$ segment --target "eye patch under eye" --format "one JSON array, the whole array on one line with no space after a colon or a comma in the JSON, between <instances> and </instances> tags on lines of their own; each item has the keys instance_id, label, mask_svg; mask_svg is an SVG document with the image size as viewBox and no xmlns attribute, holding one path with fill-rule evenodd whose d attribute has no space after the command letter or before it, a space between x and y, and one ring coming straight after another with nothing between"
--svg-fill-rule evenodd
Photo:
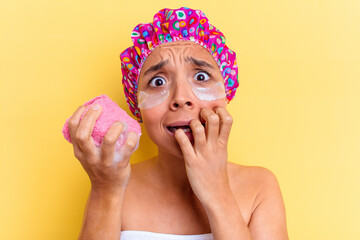
<instances>
[{"instance_id":1,"label":"eye patch under eye","mask_svg":"<svg viewBox=\"0 0 360 240\"><path fill-rule=\"evenodd\" d=\"M169 95L169 91L166 89L160 92L150 93L146 93L146 91L140 91L138 99L138 107L141 109L149 109L157 106L164 102L168 97Z\"/></svg>"},{"instance_id":2,"label":"eye patch under eye","mask_svg":"<svg viewBox=\"0 0 360 240\"><path fill-rule=\"evenodd\" d=\"M138 107L141 109L150 109L155 107L165 102L170 95L170 93L173 94L177 91L176 84L169 83L159 87L154 86L139 92L138 101ZM224 98L226 97L225 88L223 83L219 81L208 80L204 82L200 81L196 81L192 79L188 80L190 81L186 81L191 88L192 91L197 98L204 101L211 101Z\"/></svg>"},{"instance_id":3,"label":"eye patch under eye","mask_svg":"<svg viewBox=\"0 0 360 240\"><path fill-rule=\"evenodd\" d=\"M197 95L195 96L201 100L210 101L219 99L227 97L226 96L225 89L224 85L220 82L215 82L217 83L212 84L209 86L201 86L200 84L192 83L191 82L193 94Z\"/></svg>"}]
</instances>

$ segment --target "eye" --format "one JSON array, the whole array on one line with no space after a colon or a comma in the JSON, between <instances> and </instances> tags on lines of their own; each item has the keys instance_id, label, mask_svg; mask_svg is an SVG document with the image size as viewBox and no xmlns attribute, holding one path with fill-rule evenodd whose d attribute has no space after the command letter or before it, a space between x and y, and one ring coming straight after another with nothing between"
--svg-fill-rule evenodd
<instances>
[{"instance_id":1,"label":"eye","mask_svg":"<svg viewBox=\"0 0 360 240\"><path fill-rule=\"evenodd\" d=\"M195 75L195 80L199 81L203 81L204 82L209 80L210 79L210 75L208 73L204 72L200 72Z\"/></svg>"},{"instance_id":2,"label":"eye","mask_svg":"<svg viewBox=\"0 0 360 240\"><path fill-rule=\"evenodd\" d=\"M164 78L160 77L156 77L152 78L149 82L149 85L152 87L159 87L166 84L166 82Z\"/></svg>"}]
</instances>

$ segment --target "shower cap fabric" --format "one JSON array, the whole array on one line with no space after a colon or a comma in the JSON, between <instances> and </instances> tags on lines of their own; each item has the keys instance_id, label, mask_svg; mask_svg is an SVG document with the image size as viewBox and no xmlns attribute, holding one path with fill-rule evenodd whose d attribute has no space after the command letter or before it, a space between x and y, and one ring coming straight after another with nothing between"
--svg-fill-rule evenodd
<instances>
[{"instance_id":1,"label":"shower cap fabric","mask_svg":"<svg viewBox=\"0 0 360 240\"><path fill-rule=\"evenodd\" d=\"M123 76L122 83L127 102L133 115L137 118L138 122L142 122L140 111L138 107L137 94L138 82L142 65L154 49L161 44L170 42L181 41L191 41L201 45L213 56L218 65L223 77L225 86L226 98L229 103L234 96L237 88L239 84L238 79L238 70L235 52L229 49L225 43L225 36L219 30L209 23L208 19L202 11L183 7L178 9L163 9L154 15L153 22L142 24L138 24L134 29L131 34L133 45L125 50L120 54L121 64L121 68Z\"/></svg>"}]
</instances>

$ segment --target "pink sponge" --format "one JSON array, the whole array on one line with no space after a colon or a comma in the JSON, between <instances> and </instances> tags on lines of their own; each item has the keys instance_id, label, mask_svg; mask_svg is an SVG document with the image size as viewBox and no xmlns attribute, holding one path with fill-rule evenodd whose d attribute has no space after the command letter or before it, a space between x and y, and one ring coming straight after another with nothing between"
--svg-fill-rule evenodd
<instances>
[{"instance_id":1,"label":"pink sponge","mask_svg":"<svg viewBox=\"0 0 360 240\"><path fill-rule=\"evenodd\" d=\"M106 133L110 127L114 122L119 121L125 123L125 127L117 141L115 149L118 150L123 146L126 140L127 136L129 132L133 132L137 133L140 139L141 133L141 129L140 125L137 121L132 118L122 109L106 95L103 94L99 96L84 103L84 106L88 106L81 115L80 119L82 119L84 115L89 109L92 105L99 104L102 106L102 112L98 119L97 119L92 132L92 137L96 146L100 147L103 139ZM68 127L68 122L70 118L69 117L63 127L62 132L66 140L72 143L71 140ZM135 150L138 148L139 142L138 140Z\"/></svg>"}]
</instances>

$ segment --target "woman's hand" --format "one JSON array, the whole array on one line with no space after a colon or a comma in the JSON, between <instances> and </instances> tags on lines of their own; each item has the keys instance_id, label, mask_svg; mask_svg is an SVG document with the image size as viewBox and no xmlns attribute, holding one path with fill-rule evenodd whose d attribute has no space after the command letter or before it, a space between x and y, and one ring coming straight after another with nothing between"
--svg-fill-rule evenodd
<instances>
[{"instance_id":1,"label":"woman's hand","mask_svg":"<svg viewBox=\"0 0 360 240\"><path fill-rule=\"evenodd\" d=\"M185 161L186 170L189 181L194 192L204 205L220 201L231 192L228 176L227 167L227 150L228 140L233 120L231 116L224 107L218 107L213 110L205 108L200 111L201 120L205 122L205 129L199 120L192 120L190 125L194 139L194 147L191 143L183 131L179 129L175 132L175 136L181 148Z\"/></svg>"},{"instance_id":2,"label":"woman's hand","mask_svg":"<svg viewBox=\"0 0 360 240\"><path fill-rule=\"evenodd\" d=\"M124 128L124 125L120 122L114 123L109 129L105 135L100 147L97 148L91 136L96 120L101 114L102 110L100 105L98 111L90 108L81 120L79 120L86 106L80 106L70 118L68 123L70 135L74 150L74 155L80 162L90 179L93 188L97 190L115 192L126 187L130 177L131 169L129 160L133 152L138 140L138 136L135 132L130 132L124 145L119 152L115 152L115 144L117 140Z\"/></svg>"}]
</instances>

